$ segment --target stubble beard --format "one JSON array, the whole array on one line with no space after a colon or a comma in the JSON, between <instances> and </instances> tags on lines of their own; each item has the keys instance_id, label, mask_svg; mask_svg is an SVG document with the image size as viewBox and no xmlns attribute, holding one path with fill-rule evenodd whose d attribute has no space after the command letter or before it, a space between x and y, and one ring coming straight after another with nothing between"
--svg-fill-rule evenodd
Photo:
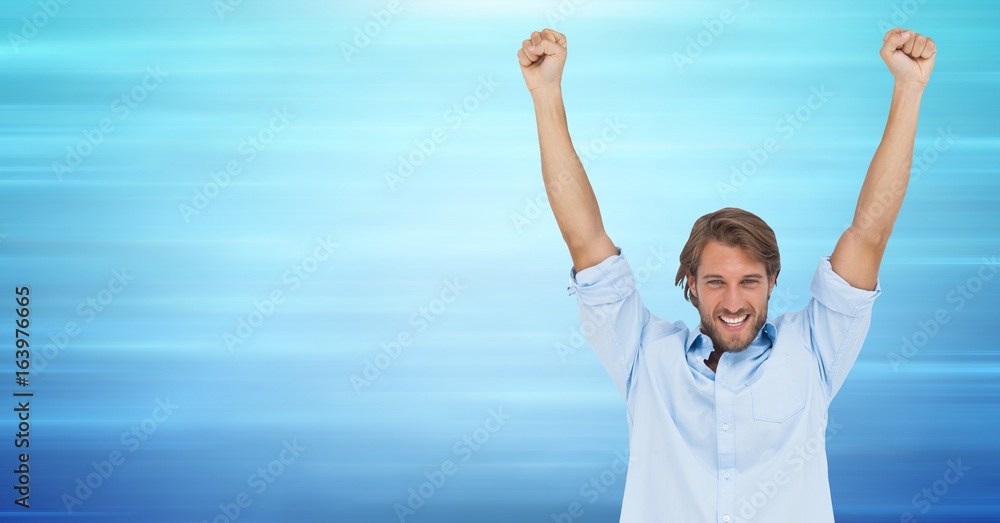
<instances>
[{"instance_id":1,"label":"stubble beard","mask_svg":"<svg viewBox=\"0 0 1000 523\"><path fill-rule=\"evenodd\" d=\"M744 332L738 334L739 338L733 338L734 334L728 333L721 330L718 324L718 314L706 316L705 312L699 308L701 319L702 332L712 340L714 349L722 351L735 353L745 350L755 338L757 334L766 322L767 308L765 303L762 313L758 314L755 310L742 309L740 313L732 316L749 314L748 322L753 321L752 328L744 327Z\"/></svg>"}]
</instances>

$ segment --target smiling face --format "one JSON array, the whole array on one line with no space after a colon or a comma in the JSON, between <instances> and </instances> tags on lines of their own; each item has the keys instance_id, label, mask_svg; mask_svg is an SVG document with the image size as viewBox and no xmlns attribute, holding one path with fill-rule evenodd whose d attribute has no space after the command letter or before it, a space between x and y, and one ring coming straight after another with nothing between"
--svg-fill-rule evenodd
<instances>
[{"instance_id":1,"label":"smiling face","mask_svg":"<svg viewBox=\"0 0 1000 523\"><path fill-rule=\"evenodd\" d=\"M753 340L766 321L768 300L775 283L776 274L769 278L764 263L754 259L741 247L728 245L712 240L705 244L700 257L696 275L688 274L688 281L691 293L696 298L703 332L712 340L715 348L725 352L738 352L745 349Z\"/></svg>"}]
</instances>

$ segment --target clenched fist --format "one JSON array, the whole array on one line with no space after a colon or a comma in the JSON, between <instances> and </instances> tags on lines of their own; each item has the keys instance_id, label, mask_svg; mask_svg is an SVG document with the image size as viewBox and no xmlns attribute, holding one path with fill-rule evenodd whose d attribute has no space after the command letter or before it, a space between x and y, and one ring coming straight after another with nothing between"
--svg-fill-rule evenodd
<instances>
[{"instance_id":1,"label":"clenched fist","mask_svg":"<svg viewBox=\"0 0 1000 523\"><path fill-rule=\"evenodd\" d=\"M887 32L883 39L884 43L880 51L881 57L885 62L897 82L912 83L922 86L926 85L933 69L936 52L936 46L933 40L920 34L900 28L896 28Z\"/></svg>"},{"instance_id":2,"label":"clenched fist","mask_svg":"<svg viewBox=\"0 0 1000 523\"><path fill-rule=\"evenodd\" d=\"M517 54L525 81L528 88L532 93L540 89L559 88L563 69L567 54L567 41L564 35L551 29L545 29L540 32L536 31L531 34L530 38L523 41L522 47Z\"/></svg>"}]
</instances>

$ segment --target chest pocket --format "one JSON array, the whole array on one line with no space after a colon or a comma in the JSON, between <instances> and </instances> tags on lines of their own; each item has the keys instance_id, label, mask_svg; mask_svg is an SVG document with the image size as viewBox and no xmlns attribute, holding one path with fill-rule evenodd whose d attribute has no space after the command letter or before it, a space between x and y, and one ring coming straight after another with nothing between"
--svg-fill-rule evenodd
<instances>
[{"instance_id":1,"label":"chest pocket","mask_svg":"<svg viewBox=\"0 0 1000 523\"><path fill-rule=\"evenodd\" d=\"M753 416L755 420L780 423L785 421L804 409L806 399L802 385L802 377L795 374L792 366L784 362L774 365L769 365L761 370L764 374L751 385Z\"/></svg>"}]
</instances>

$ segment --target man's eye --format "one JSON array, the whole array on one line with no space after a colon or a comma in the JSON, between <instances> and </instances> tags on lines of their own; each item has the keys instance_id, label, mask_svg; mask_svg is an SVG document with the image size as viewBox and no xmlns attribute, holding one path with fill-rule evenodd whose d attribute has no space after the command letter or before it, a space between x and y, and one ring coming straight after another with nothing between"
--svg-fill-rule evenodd
<instances>
[{"instance_id":1,"label":"man's eye","mask_svg":"<svg viewBox=\"0 0 1000 523\"><path fill-rule=\"evenodd\" d=\"M717 285L722 283L721 280L710 280L708 283L711 285Z\"/></svg>"},{"instance_id":2,"label":"man's eye","mask_svg":"<svg viewBox=\"0 0 1000 523\"><path fill-rule=\"evenodd\" d=\"M744 280L744 283L747 284L754 284L758 283L757 280Z\"/></svg>"}]
</instances>

